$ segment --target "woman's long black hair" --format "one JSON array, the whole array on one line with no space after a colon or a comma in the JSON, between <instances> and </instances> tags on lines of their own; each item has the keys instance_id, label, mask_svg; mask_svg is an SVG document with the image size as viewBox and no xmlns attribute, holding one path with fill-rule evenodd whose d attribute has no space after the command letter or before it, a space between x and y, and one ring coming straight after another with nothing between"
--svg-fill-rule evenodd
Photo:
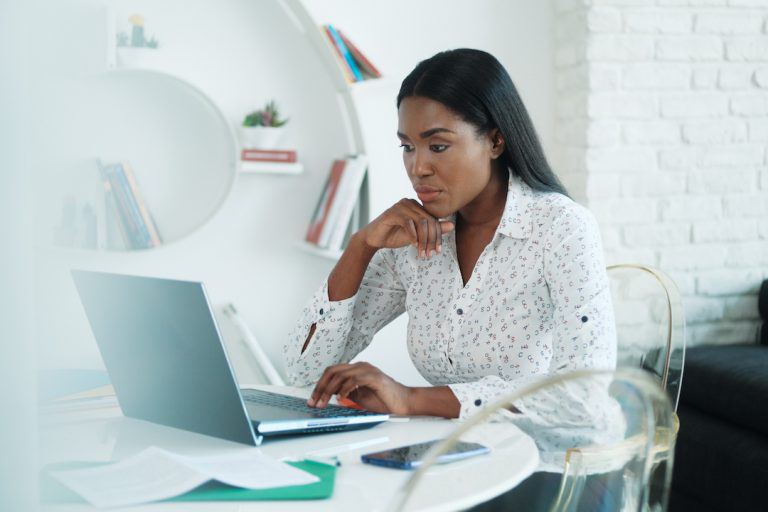
<instances>
[{"instance_id":1,"label":"woman's long black hair","mask_svg":"<svg viewBox=\"0 0 768 512\"><path fill-rule=\"evenodd\" d=\"M486 134L494 128L498 129L505 143L504 153L500 157L502 166L520 178L534 190L560 193L568 196L567 191L549 166L527 111L508 73L497 59L487 52L473 49L456 49L439 53L428 59L421 61L403 81L397 99L398 108L404 98L412 96L426 97L445 105L467 122L475 126L479 134Z\"/></svg>"}]
</instances>

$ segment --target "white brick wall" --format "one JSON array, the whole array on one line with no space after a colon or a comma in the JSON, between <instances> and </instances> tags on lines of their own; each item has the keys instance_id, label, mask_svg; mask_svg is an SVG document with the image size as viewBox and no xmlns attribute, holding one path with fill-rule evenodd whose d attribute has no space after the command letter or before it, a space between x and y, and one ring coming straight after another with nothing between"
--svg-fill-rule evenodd
<instances>
[{"instance_id":1,"label":"white brick wall","mask_svg":"<svg viewBox=\"0 0 768 512\"><path fill-rule=\"evenodd\" d=\"M667 271L677 282L684 297L689 326L689 344L754 342L757 328L756 291L762 279L768 278L768 0L555 0L558 135L555 162L574 198L592 209L601 226L608 262L646 262Z\"/></svg>"}]
</instances>

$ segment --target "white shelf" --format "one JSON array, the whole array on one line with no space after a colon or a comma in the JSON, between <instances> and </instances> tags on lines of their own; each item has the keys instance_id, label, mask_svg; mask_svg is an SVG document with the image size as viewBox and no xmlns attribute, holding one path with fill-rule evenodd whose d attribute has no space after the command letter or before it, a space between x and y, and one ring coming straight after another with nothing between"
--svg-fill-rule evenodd
<instances>
[{"instance_id":1,"label":"white shelf","mask_svg":"<svg viewBox=\"0 0 768 512\"><path fill-rule=\"evenodd\" d=\"M304 167L301 162L292 162L288 163L282 162L268 162L246 161L240 161L239 166L239 172L242 174L265 174L288 175L294 175L303 173Z\"/></svg>"},{"instance_id":2,"label":"white shelf","mask_svg":"<svg viewBox=\"0 0 768 512\"><path fill-rule=\"evenodd\" d=\"M343 254L343 250L333 250L322 248L305 241L301 241L296 244L298 248L308 253L318 256L334 260L338 260L341 256Z\"/></svg>"}]
</instances>

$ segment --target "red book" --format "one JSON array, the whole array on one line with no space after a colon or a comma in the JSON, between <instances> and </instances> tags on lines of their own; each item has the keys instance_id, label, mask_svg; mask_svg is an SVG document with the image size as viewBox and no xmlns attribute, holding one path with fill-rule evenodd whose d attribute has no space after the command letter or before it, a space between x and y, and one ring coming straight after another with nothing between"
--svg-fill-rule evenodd
<instances>
[{"instance_id":1,"label":"red book","mask_svg":"<svg viewBox=\"0 0 768 512\"><path fill-rule=\"evenodd\" d=\"M297 158L297 152L294 150L276 150L254 149L243 149L241 152L241 160L248 161L280 162L291 163L296 162Z\"/></svg>"},{"instance_id":2,"label":"red book","mask_svg":"<svg viewBox=\"0 0 768 512\"><path fill-rule=\"evenodd\" d=\"M349 39L342 31L337 29L340 36L352 55L354 59L365 73L375 78L381 77L381 73L379 71L368 59Z\"/></svg>"},{"instance_id":3,"label":"red book","mask_svg":"<svg viewBox=\"0 0 768 512\"><path fill-rule=\"evenodd\" d=\"M334 161L329 176L317 205L311 222L305 237L306 241L316 244L319 242L320 236L334 201L335 196L346 164L346 160L340 159Z\"/></svg>"}]
</instances>

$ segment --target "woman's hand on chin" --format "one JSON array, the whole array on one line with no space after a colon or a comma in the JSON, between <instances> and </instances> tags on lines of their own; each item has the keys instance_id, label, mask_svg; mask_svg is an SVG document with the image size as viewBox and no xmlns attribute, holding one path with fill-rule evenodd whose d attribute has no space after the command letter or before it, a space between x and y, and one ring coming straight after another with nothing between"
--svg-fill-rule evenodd
<instances>
[{"instance_id":1,"label":"woman's hand on chin","mask_svg":"<svg viewBox=\"0 0 768 512\"><path fill-rule=\"evenodd\" d=\"M328 367L316 385L307 403L310 407L324 408L334 394L340 398L348 398L367 410L376 412L406 415L410 414L410 406L411 388L403 385L393 379L371 364L362 362L351 364L341 364Z\"/></svg>"},{"instance_id":2,"label":"woman's hand on chin","mask_svg":"<svg viewBox=\"0 0 768 512\"><path fill-rule=\"evenodd\" d=\"M386 248L398 248L410 245L416 246L419 257L426 259L441 251L443 235L455 229L454 223L450 221L437 219L427 212L422 205L412 199L404 198L385 211L358 232L367 246L375 249Z\"/></svg>"}]
</instances>

